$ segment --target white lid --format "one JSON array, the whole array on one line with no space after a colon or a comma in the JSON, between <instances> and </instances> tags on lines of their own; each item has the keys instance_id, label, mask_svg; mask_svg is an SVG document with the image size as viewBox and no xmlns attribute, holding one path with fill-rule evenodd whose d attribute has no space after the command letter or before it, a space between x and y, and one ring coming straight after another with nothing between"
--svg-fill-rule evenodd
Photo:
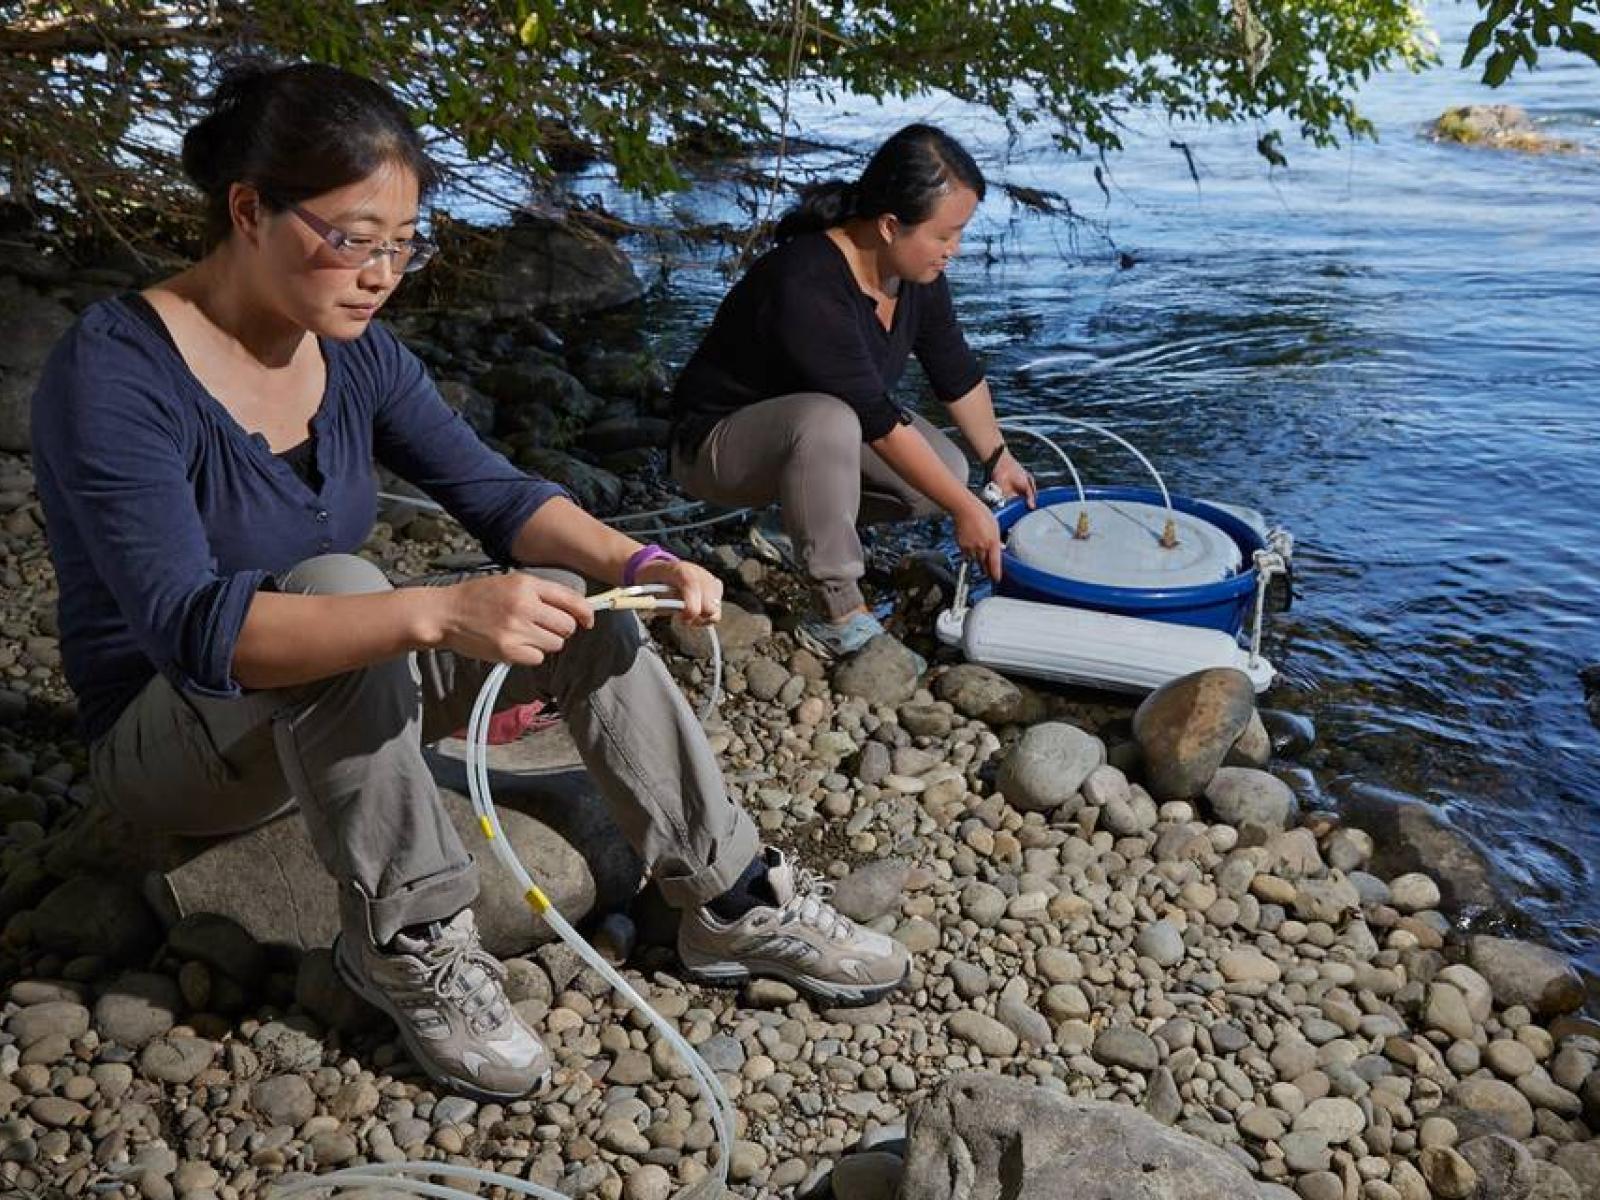
<instances>
[{"instance_id":1,"label":"white lid","mask_svg":"<svg viewBox=\"0 0 1600 1200\"><path fill-rule=\"evenodd\" d=\"M1168 513L1164 507L1139 502L1094 500L1083 506L1075 501L1053 504L1028 514L1010 528L1007 549L1024 564L1050 574L1080 582L1110 587L1162 589L1215 583L1238 574L1243 560L1240 548L1226 532L1198 517L1179 511L1173 512L1179 544L1169 549L1160 544ZM1090 537L1081 540L1073 537L1081 510L1088 511Z\"/></svg>"}]
</instances>

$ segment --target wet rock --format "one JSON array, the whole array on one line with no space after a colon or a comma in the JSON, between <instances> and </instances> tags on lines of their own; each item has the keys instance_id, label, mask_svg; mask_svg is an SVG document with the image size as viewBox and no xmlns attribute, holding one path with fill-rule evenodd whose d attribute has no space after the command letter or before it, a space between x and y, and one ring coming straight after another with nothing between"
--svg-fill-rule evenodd
<instances>
[{"instance_id":1,"label":"wet rock","mask_svg":"<svg viewBox=\"0 0 1600 1200\"><path fill-rule=\"evenodd\" d=\"M1360 783L1346 784L1341 810L1346 820L1371 832L1376 848L1369 871L1387 880L1411 872L1424 872L1437 881L1442 894L1442 907L1453 912L1468 912L1495 908L1498 901L1493 870L1486 855L1440 811L1422 801L1395 792Z\"/></svg>"},{"instance_id":2,"label":"wet rock","mask_svg":"<svg viewBox=\"0 0 1600 1200\"><path fill-rule=\"evenodd\" d=\"M97 1000L94 1011L94 1023L104 1039L135 1050L141 1049L149 1042L168 1033L174 1026L183 1003L176 983L167 975L145 972L130 972L119 976Z\"/></svg>"},{"instance_id":3,"label":"wet rock","mask_svg":"<svg viewBox=\"0 0 1600 1200\"><path fill-rule=\"evenodd\" d=\"M1157 800L1188 799L1202 794L1228 751L1246 727L1254 710L1254 690L1247 675L1234 669L1210 669L1175 680L1156 690L1141 703L1133 718L1133 730L1145 761L1148 789Z\"/></svg>"},{"instance_id":4,"label":"wet rock","mask_svg":"<svg viewBox=\"0 0 1600 1200\"><path fill-rule=\"evenodd\" d=\"M1203 793L1215 818L1237 828L1254 827L1271 833L1286 829L1294 815L1296 806L1293 794L1287 785L1267 772L1245 767L1224 767L1216 770Z\"/></svg>"},{"instance_id":5,"label":"wet rock","mask_svg":"<svg viewBox=\"0 0 1600 1200\"><path fill-rule=\"evenodd\" d=\"M1472 104L1446 110L1433 124L1430 131L1433 140L1469 145L1536 153L1564 153L1577 151L1577 144L1565 139L1553 138L1537 130L1522 107L1508 104Z\"/></svg>"},{"instance_id":6,"label":"wet rock","mask_svg":"<svg viewBox=\"0 0 1600 1200\"><path fill-rule=\"evenodd\" d=\"M833 673L832 686L839 694L861 698L874 705L895 706L911 698L915 691L919 673L916 659L910 650L892 636L883 634L872 639L861 651L842 662Z\"/></svg>"},{"instance_id":7,"label":"wet rock","mask_svg":"<svg viewBox=\"0 0 1600 1200\"><path fill-rule=\"evenodd\" d=\"M1013 807L1021 811L1048 811L1060 808L1076 795L1089 774L1105 761L1105 747L1099 739L1074 726L1056 722L1045 722L1029 728L1004 759L995 784Z\"/></svg>"},{"instance_id":8,"label":"wet rock","mask_svg":"<svg viewBox=\"0 0 1600 1200\"><path fill-rule=\"evenodd\" d=\"M1527 942L1480 935L1469 939L1469 963L1488 981L1497 1004L1503 1007L1520 1005L1541 1016L1548 1017L1576 1010L1584 1003L1585 993L1582 982L1567 960L1555 951Z\"/></svg>"},{"instance_id":9,"label":"wet rock","mask_svg":"<svg viewBox=\"0 0 1600 1200\"><path fill-rule=\"evenodd\" d=\"M1246 1171L1223 1152L1185 1134L1168 1129L1135 1108L1098 1101L1074 1099L1005 1077L967 1074L944 1081L911 1115L901 1200L954 1200L959 1196L1023 1195L1035 1200L1084 1200L1087 1196L1147 1196L1173 1200L1214 1200L1216 1196L1249 1195L1255 1188Z\"/></svg>"}]
</instances>

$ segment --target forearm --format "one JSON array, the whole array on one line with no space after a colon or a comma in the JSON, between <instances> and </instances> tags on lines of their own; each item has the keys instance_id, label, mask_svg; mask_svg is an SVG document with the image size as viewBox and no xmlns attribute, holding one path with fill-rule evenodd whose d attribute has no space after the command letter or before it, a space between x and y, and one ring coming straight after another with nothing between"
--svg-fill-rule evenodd
<instances>
[{"instance_id":1,"label":"forearm","mask_svg":"<svg viewBox=\"0 0 1600 1200\"><path fill-rule=\"evenodd\" d=\"M987 462L1004 440L995 416L991 391L986 380L980 382L968 393L946 406L965 440L980 462Z\"/></svg>"},{"instance_id":2,"label":"forearm","mask_svg":"<svg viewBox=\"0 0 1600 1200\"><path fill-rule=\"evenodd\" d=\"M512 553L518 563L566 568L591 579L609 584L619 584L628 559L642 547L640 543L600 522L564 497L557 497L542 504L524 524L512 543Z\"/></svg>"},{"instance_id":3,"label":"forearm","mask_svg":"<svg viewBox=\"0 0 1600 1200\"><path fill-rule=\"evenodd\" d=\"M923 435L910 425L896 425L888 434L871 443L872 447L899 476L947 512L954 513L974 499L962 480L956 479Z\"/></svg>"},{"instance_id":4,"label":"forearm","mask_svg":"<svg viewBox=\"0 0 1600 1200\"><path fill-rule=\"evenodd\" d=\"M243 686L250 689L286 688L321 680L437 644L442 632L437 612L440 589L410 588L359 595L306 595L259 591L252 601L235 646L232 675Z\"/></svg>"}]
</instances>

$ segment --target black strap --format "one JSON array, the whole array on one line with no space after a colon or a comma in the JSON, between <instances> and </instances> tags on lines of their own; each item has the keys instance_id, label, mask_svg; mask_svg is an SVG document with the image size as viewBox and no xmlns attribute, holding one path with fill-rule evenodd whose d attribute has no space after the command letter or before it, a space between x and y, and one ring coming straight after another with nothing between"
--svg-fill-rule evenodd
<instances>
[{"instance_id":1,"label":"black strap","mask_svg":"<svg viewBox=\"0 0 1600 1200\"><path fill-rule=\"evenodd\" d=\"M984 476L986 480L991 479L1000 459L1006 452L1008 448L1003 439L983 463Z\"/></svg>"}]
</instances>

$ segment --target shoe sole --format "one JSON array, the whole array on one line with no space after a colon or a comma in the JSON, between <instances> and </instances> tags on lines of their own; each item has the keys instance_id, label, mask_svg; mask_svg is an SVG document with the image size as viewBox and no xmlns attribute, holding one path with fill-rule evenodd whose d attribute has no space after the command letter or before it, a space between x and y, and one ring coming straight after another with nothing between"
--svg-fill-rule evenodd
<instances>
[{"instance_id":1,"label":"shoe sole","mask_svg":"<svg viewBox=\"0 0 1600 1200\"><path fill-rule=\"evenodd\" d=\"M814 635L802 627L796 626L793 632L796 639L805 648L810 651L826 663L830 663L838 660L845 655L840 651L828 646Z\"/></svg>"},{"instance_id":2,"label":"shoe sole","mask_svg":"<svg viewBox=\"0 0 1600 1200\"><path fill-rule=\"evenodd\" d=\"M390 1019L395 1026L412 1060L430 1079L451 1089L454 1093L480 1100L507 1101L526 1098L543 1090L550 1082L552 1071L548 1068L542 1072L533 1085L525 1091L501 1092L486 1088L473 1081L461 1079L430 1067L430 1059L410 1030L407 1023L380 989L370 987L345 965L336 942L332 958L336 972L347 987Z\"/></svg>"},{"instance_id":3,"label":"shoe sole","mask_svg":"<svg viewBox=\"0 0 1600 1200\"><path fill-rule=\"evenodd\" d=\"M870 1004L904 987L910 975L910 964L898 980L887 984L854 986L819 979L776 963L760 964L754 967L743 963L717 963L698 966L685 965L685 970L690 978L704 985L724 987L744 985L757 978L775 979L787 983L812 997L836 1007L858 1007Z\"/></svg>"}]
</instances>

